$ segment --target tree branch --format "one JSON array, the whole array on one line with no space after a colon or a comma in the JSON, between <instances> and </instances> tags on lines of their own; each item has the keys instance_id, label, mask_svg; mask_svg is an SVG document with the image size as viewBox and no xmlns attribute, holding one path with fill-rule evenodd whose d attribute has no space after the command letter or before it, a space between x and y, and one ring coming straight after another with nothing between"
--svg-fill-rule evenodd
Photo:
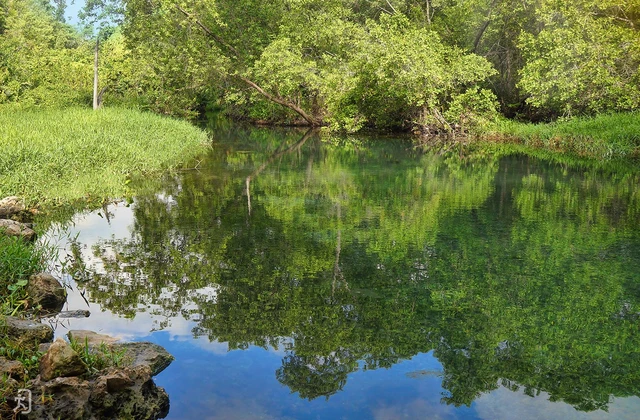
<instances>
[{"instance_id":1,"label":"tree branch","mask_svg":"<svg viewBox=\"0 0 640 420\"><path fill-rule=\"evenodd\" d=\"M240 56L237 50L231 45L225 42L206 26L198 19L178 5L175 4L176 9L189 19L192 19L207 35L213 39L219 44L227 49L232 52L235 58L240 59Z\"/></svg>"},{"instance_id":2,"label":"tree branch","mask_svg":"<svg viewBox=\"0 0 640 420\"><path fill-rule=\"evenodd\" d=\"M395 14L397 14L397 11L396 10L389 0L386 0L386 2L393 12Z\"/></svg>"},{"instance_id":3,"label":"tree branch","mask_svg":"<svg viewBox=\"0 0 640 420\"><path fill-rule=\"evenodd\" d=\"M248 207L248 211L249 217L251 214L251 201L250 184L253 178L257 177L267 166L274 162L278 158L295 150L299 150L310 137L313 132L313 129L309 129L300 140L291 146L286 149L281 151L277 151L268 158L264 163L245 179L245 183Z\"/></svg>"},{"instance_id":4,"label":"tree branch","mask_svg":"<svg viewBox=\"0 0 640 420\"><path fill-rule=\"evenodd\" d=\"M268 93L254 82L247 78L242 76L236 76L241 80L269 100L292 110L299 115L312 126L316 127L322 125L321 121L318 120L309 115L301 108L299 106L284 99ZM231 51L234 56L237 60L242 61L239 53L235 48L224 41L192 14L188 12L178 5L176 3L175 8L189 19L194 20L197 25L211 38L220 45Z\"/></svg>"},{"instance_id":5,"label":"tree branch","mask_svg":"<svg viewBox=\"0 0 640 420\"><path fill-rule=\"evenodd\" d=\"M485 21L484 21L477 34L474 41L474 47L473 52L476 53L479 46L481 40L486 30L490 24L491 22L491 18L496 3L495 0L491 3L491 4Z\"/></svg>"},{"instance_id":6,"label":"tree branch","mask_svg":"<svg viewBox=\"0 0 640 420\"><path fill-rule=\"evenodd\" d=\"M270 94L262 89L261 87L252 81L245 77L241 76L236 76L241 80L254 89L259 93L269 100L276 103L288 108L292 110L298 114L312 126L316 127L322 125L321 122L306 113L305 111L295 104L287 101L286 100Z\"/></svg>"}]
</instances>

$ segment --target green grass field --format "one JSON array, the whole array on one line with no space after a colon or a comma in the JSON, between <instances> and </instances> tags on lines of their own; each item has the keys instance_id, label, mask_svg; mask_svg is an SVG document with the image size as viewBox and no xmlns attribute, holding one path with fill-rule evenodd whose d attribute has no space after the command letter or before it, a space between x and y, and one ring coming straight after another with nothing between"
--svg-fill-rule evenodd
<instances>
[{"instance_id":1,"label":"green grass field","mask_svg":"<svg viewBox=\"0 0 640 420\"><path fill-rule=\"evenodd\" d=\"M579 156L601 159L632 158L640 158L640 112L609 114L588 118L575 118L568 120L545 124L520 123L508 120L503 120L496 123L484 133L491 139L506 140L515 140L529 146L573 154Z\"/></svg>"},{"instance_id":2,"label":"green grass field","mask_svg":"<svg viewBox=\"0 0 640 420\"><path fill-rule=\"evenodd\" d=\"M96 111L81 108L37 110L20 110L0 108L0 197L16 195L25 199L29 205L68 203L80 200L118 198L127 195L127 183L131 175L152 174L181 165L207 149L208 137L204 131L186 122L134 110L113 108Z\"/></svg>"}]
</instances>

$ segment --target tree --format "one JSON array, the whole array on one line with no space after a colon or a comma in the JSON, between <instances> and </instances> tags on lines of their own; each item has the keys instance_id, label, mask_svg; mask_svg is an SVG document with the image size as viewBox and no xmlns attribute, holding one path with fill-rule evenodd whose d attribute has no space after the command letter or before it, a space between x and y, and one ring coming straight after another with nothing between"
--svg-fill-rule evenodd
<instances>
[{"instance_id":1,"label":"tree","mask_svg":"<svg viewBox=\"0 0 640 420\"><path fill-rule=\"evenodd\" d=\"M361 11L351 3L339 0L325 1L312 0L285 2L281 0L208 3L194 0L180 5L167 0L154 3L154 8L140 0L128 1L125 33L135 53L156 61L155 68L159 79L176 82L171 91L181 86L195 107L199 96L218 95L214 100L225 107L231 115L265 121L297 123L301 120L310 125L327 125L354 132L366 124L381 127L403 127L424 126L439 131L451 131L465 121L462 115L447 114L447 103L462 95L458 101L460 114L491 114L494 107L490 92L482 90L482 83L492 72L489 64L481 57L444 45L436 33L426 27L417 27L400 12L384 13L372 19L365 18L371 11ZM401 72L393 66L393 60L404 62ZM393 45L401 46L401 50L394 50Z\"/></svg>"},{"instance_id":2,"label":"tree","mask_svg":"<svg viewBox=\"0 0 640 420\"><path fill-rule=\"evenodd\" d=\"M66 10L67 5L66 0L53 0L54 6L55 4L53 13L56 20L61 23L65 23L66 21L64 14Z\"/></svg>"},{"instance_id":3,"label":"tree","mask_svg":"<svg viewBox=\"0 0 640 420\"><path fill-rule=\"evenodd\" d=\"M320 121L294 102L275 93L265 90L251 78L247 70L258 54L259 49L277 28L284 6L280 1L262 2L248 0L240 2L222 2L215 4L207 2L195 1L180 4L170 1L157 1L151 9L144 1L128 1L126 34L140 53L155 54L159 52L158 46L169 47L168 55L160 61L158 71L171 74L177 66L182 67L181 71L199 79L199 91L207 90L211 80L217 80L223 83L231 81L239 82L253 90L267 100L293 111L311 125L320 125ZM250 15L244 12L251 9Z\"/></svg>"},{"instance_id":4,"label":"tree","mask_svg":"<svg viewBox=\"0 0 640 420\"><path fill-rule=\"evenodd\" d=\"M527 102L542 112L552 116L600 113L614 111L628 111L640 108L640 32L637 12L638 2L627 2L623 4L614 1L596 2L587 0L567 4L556 1L547 1L540 9L537 17L539 30L530 30L522 34L519 42L526 60L521 72L520 88L528 95Z\"/></svg>"},{"instance_id":5,"label":"tree","mask_svg":"<svg viewBox=\"0 0 640 420\"><path fill-rule=\"evenodd\" d=\"M35 106L67 106L83 102L87 87L84 83L89 66L85 59L86 45L80 37L71 27L56 20L53 15L53 8L43 6L40 1L24 0L16 0L8 2L0 2L0 85L0 103L14 103L24 107Z\"/></svg>"},{"instance_id":6,"label":"tree","mask_svg":"<svg viewBox=\"0 0 640 420\"><path fill-rule=\"evenodd\" d=\"M86 0L85 5L79 14L80 19L90 29L95 40L94 55L94 63L93 67L94 71L93 84L93 109L96 110L100 108L102 103L102 96L108 87L106 84L99 92L99 57L100 41L108 38L114 31L116 26L122 21L124 14L124 4L122 0Z\"/></svg>"}]
</instances>

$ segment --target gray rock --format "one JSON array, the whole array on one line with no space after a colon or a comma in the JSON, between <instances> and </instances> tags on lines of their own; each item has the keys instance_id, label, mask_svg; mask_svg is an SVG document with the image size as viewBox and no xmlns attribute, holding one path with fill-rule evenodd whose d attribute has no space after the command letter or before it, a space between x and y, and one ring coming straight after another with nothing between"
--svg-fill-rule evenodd
<instances>
[{"instance_id":1,"label":"gray rock","mask_svg":"<svg viewBox=\"0 0 640 420\"><path fill-rule=\"evenodd\" d=\"M39 344L38 349L39 352L44 354L45 353L47 352L52 343L46 342L48 343L43 343Z\"/></svg>"},{"instance_id":2,"label":"gray rock","mask_svg":"<svg viewBox=\"0 0 640 420\"><path fill-rule=\"evenodd\" d=\"M169 399L164 389L156 386L151 378L151 371L147 365L121 369L117 375L119 379L109 373L106 377L99 378L90 399L96 418L117 418L152 419L164 418L169 412Z\"/></svg>"},{"instance_id":3,"label":"gray rock","mask_svg":"<svg viewBox=\"0 0 640 420\"><path fill-rule=\"evenodd\" d=\"M132 379L129 370L131 369L124 369L120 370L114 370L105 374L99 380L104 381L104 385L107 393L112 393L120 391L126 388L132 387L135 383L134 379ZM150 379L150 373L149 372L149 377L143 381Z\"/></svg>"},{"instance_id":4,"label":"gray rock","mask_svg":"<svg viewBox=\"0 0 640 420\"><path fill-rule=\"evenodd\" d=\"M59 312L66 301L67 295L66 290L58 280L50 274L46 273L39 273L30 277L27 287L27 292L31 300L32 306L40 305L45 310Z\"/></svg>"},{"instance_id":5,"label":"gray rock","mask_svg":"<svg viewBox=\"0 0 640 420\"><path fill-rule=\"evenodd\" d=\"M59 318L82 318L89 317L90 315L90 311L88 310L71 310L69 311L62 311L57 314Z\"/></svg>"},{"instance_id":6,"label":"gray rock","mask_svg":"<svg viewBox=\"0 0 640 420\"><path fill-rule=\"evenodd\" d=\"M161 372L174 358L160 346L150 343L115 343L116 338L86 330L74 330L69 332L69 337L94 349L104 344L108 345L112 351L125 351L123 362L128 365L124 367L113 367L101 372L97 377L86 379L75 377L54 377L43 374L42 364L47 363L48 355L53 353L56 347L66 348L70 346L60 338L53 343L41 361L41 375L28 384L28 388L34 390L34 403L31 414L21 416L28 419L119 419L123 418L148 420L163 418L169 413L169 398L165 390L155 385L151 376ZM43 405L40 395L44 395L48 398Z\"/></svg>"},{"instance_id":7,"label":"gray rock","mask_svg":"<svg viewBox=\"0 0 640 420\"><path fill-rule=\"evenodd\" d=\"M22 383L10 377L4 376L0 376L0 389L4 389L3 390L4 393L5 391L11 395L12 391L16 391L21 387ZM1 415L1 410L0 413Z\"/></svg>"},{"instance_id":8,"label":"gray rock","mask_svg":"<svg viewBox=\"0 0 640 420\"><path fill-rule=\"evenodd\" d=\"M36 342L39 343L50 342L53 338L54 334L53 329L49 326L33 320L29 320L12 317L6 317L0 321L0 331L15 339L25 343L31 342L32 343Z\"/></svg>"},{"instance_id":9,"label":"gray rock","mask_svg":"<svg viewBox=\"0 0 640 420\"><path fill-rule=\"evenodd\" d=\"M77 354L65 340L58 338L49 348L40 361L40 375L43 380L46 381L59 377L68 377L81 375L87 371L87 367Z\"/></svg>"},{"instance_id":10,"label":"gray rock","mask_svg":"<svg viewBox=\"0 0 640 420\"><path fill-rule=\"evenodd\" d=\"M13 236L20 237L26 241L32 241L36 239L36 232L25 224L17 222L12 220L6 219L0 219L0 233L9 236Z\"/></svg>"},{"instance_id":11,"label":"gray rock","mask_svg":"<svg viewBox=\"0 0 640 420\"><path fill-rule=\"evenodd\" d=\"M163 371L174 359L174 357L162 347L156 344L148 342L137 342L135 343L130 343L116 344L111 347L116 351L123 349L126 351L124 356L124 360L129 362L130 366L134 367L141 366L148 366L151 370L151 375L154 376Z\"/></svg>"},{"instance_id":12,"label":"gray rock","mask_svg":"<svg viewBox=\"0 0 640 420\"><path fill-rule=\"evenodd\" d=\"M76 377L58 378L48 381L38 378L29 384L29 389L38 390L36 397L42 393L52 398L43 405L38 399L34 404L32 413L21 417L29 419L92 419L157 419L166 417L169 410L169 398L164 389L156 386L151 379L151 372L148 366L141 366L133 368L113 369L96 379L84 380Z\"/></svg>"},{"instance_id":13,"label":"gray rock","mask_svg":"<svg viewBox=\"0 0 640 420\"><path fill-rule=\"evenodd\" d=\"M147 342L117 343L118 339L107 335L101 334L86 330L71 330L68 334L69 339L76 340L79 344L83 345L87 344L91 349L99 348L102 344L106 344L114 352L124 351L122 360L125 365L129 367L148 366L151 372L152 377L163 371L175 358L161 346L153 343Z\"/></svg>"},{"instance_id":14,"label":"gray rock","mask_svg":"<svg viewBox=\"0 0 640 420\"><path fill-rule=\"evenodd\" d=\"M10 196L0 200L0 218L9 218L16 214L20 213L25 211L25 207L23 202L18 197L14 196Z\"/></svg>"},{"instance_id":15,"label":"gray rock","mask_svg":"<svg viewBox=\"0 0 640 420\"><path fill-rule=\"evenodd\" d=\"M20 382L8 376L4 375L0 375L0 396L2 396L5 401L4 404L0 404L0 418L4 419L7 418L13 418L13 414L12 409L14 405L10 405L6 404L6 402L11 401L18 395L18 390L24 386L24 383L21 378Z\"/></svg>"},{"instance_id":16,"label":"gray rock","mask_svg":"<svg viewBox=\"0 0 640 420\"><path fill-rule=\"evenodd\" d=\"M3 357L0 357L0 377L3 376L14 378L21 378L24 374L24 366L19 361L9 360Z\"/></svg>"},{"instance_id":17,"label":"gray rock","mask_svg":"<svg viewBox=\"0 0 640 420\"><path fill-rule=\"evenodd\" d=\"M32 411L29 415L22 414L20 418L35 419L45 419L49 420L62 419L74 420L97 419L91 416L91 408L88 403L91 393L91 385L89 381L76 377L59 377L49 381L44 382L39 378L29 384L27 388L35 391L34 399L32 407ZM44 404L38 397L42 395L50 397Z\"/></svg>"},{"instance_id":18,"label":"gray rock","mask_svg":"<svg viewBox=\"0 0 640 420\"><path fill-rule=\"evenodd\" d=\"M102 344L110 345L120 340L117 339L117 338L87 330L71 330L67 335L70 340L74 340L83 345L87 344L91 348L98 348Z\"/></svg>"}]
</instances>

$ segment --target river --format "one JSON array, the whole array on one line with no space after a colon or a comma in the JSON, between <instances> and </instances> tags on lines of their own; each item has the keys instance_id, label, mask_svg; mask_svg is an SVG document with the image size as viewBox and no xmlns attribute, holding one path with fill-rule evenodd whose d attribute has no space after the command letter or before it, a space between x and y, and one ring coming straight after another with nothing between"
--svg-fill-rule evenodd
<instances>
[{"instance_id":1,"label":"river","mask_svg":"<svg viewBox=\"0 0 640 420\"><path fill-rule=\"evenodd\" d=\"M155 381L167 390L172 404L168 419L541 419L636 419L640 410L640 175L579 164L545 160L518 153L426 149L401 138L323 138L296 130L234 129L214 133L213 149L186 169L155 182L137 181L131 186L136 196L94 212L80 212L52 234L67 238L62 255L71 291L66 309L90 309L90 318L65 320L56 326L59 337L69 329L88 329L136 341L151 341L162 345L177 358Z\"/></svg>"}]
</instances>

